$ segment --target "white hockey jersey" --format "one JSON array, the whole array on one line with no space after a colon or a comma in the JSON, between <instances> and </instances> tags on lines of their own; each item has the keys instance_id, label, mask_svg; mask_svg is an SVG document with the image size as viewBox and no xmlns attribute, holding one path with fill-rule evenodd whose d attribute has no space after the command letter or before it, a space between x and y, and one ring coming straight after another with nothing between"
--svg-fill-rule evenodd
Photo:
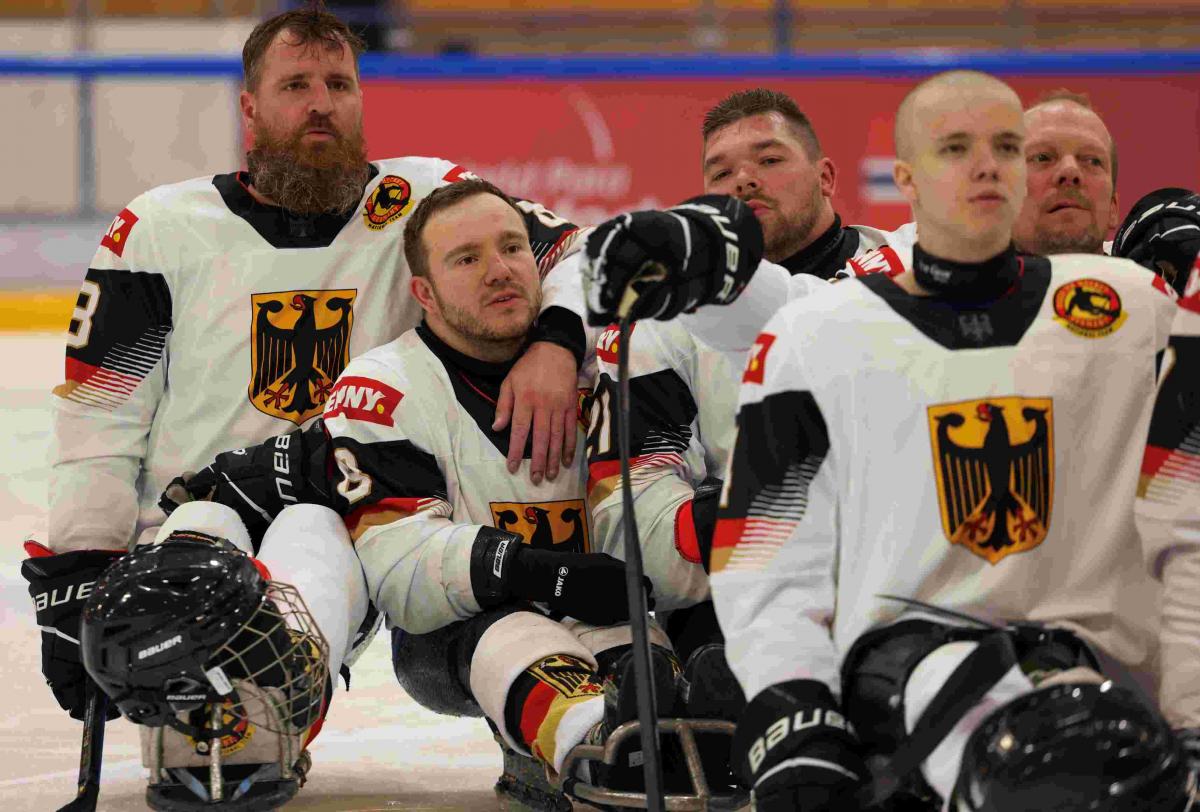
<instances>
[{"instance_id":1,"label":"white hockey jersey","mask_svg":"<svg viewBox=\"0 0 1200 812\"><path fill-rule=\"evenodd\" d=\"M845 281L784 307L766 326L742 380L736 441L712 553L712 592L732 668L750 697L773 684L796 678L820 679L837 692L841 656L862 632L897 618L906 607L882 596L896 595L995 620L1035 620L1069 628L1134 670L1154 668L1159 590L1145 572L1134 526L1133 499L1151 406L1156 354L1165 347L1175 304L1161 281L1129 261L1089 256L1023 257L1020 280L1009 293L985 307L969 308L907 294L886 273Z\"/></svg>"},{"instance_id":2,"label":"white hockey jersey","mask_svg":"<svg viewBox=\"0 0 1200 812\"><path fill-rule=\"evenodd\" d=\"M794 273L764 260L751 280L768 279L768 285L756 290L750 309L739 309L740 298L730 305L705 307L693 315L670 321L646 320L635 325L630 343L631 443L631 473L636 517L646 573L653 583L657 609L680 609L708 599L710 592L692 523L691 502L695 489L708 477L723 477L733 439L738 389L746 362L746 352L769 315L764 312L829 285L823 277L807 273ZM588 490L598 549L624 560L622 483L611 414L616 405L617 360L615 327L604 331L597 346L597 377L588 446L589 468ZM855 225L854 253L843 276L904 270L895 248L911 250L913 229L890 233ZM718 347L711 346L692 332L697 323L719 328ZM748 325L737 323L742 318L755 319ZM713 335L704 325L700 332Z\"/></svg>"},{"instance_id":3,"label":"white hockey jersey","mask_svg":"<svg viewBox=\"0 0 1200 812\"><path fill-rule=\"evenodd\" d=\"M352 356L392 339L418 323L421 310L409 294L402 236L406 218L430 191L464 176L463 168L438 158L408 157L376 161L360 205L349 215L294 219L280 209L255 202L240 172L159 187L138 197L114 219L88 270L69 329L65 383L56 388L50 507L50 543L53 549L119 548L165 518L156 503L165 484L185 470L197 470L226 448L254 444L319 416L334 382ZM549 216L534 205L527 214L535 254L552 262L564 247L533 233ZM548 292L545 309L558 304Z\"/></svg>"},{"instance_id":4,"label":"white hockey jersey","mask_svg":"<svg viewBox=\"0 0 1200 812\"><path fill-rule=\"evenodd\" d=\"M745 348L714 349L692 335L678 319L668 321L646 320L633 324L630 341L631 473L637 522L645 572L653 584L656 609L665 611L691 606L709 598L708 578L701 564L689 506L696 487L709 476L721 477L732 444L738 385L746 354ZM588 436L588 497L595 526L596 549L624 560L622 485L614 418L617 401L617 329L614 325L601 333L597 346L597 375ZM800 275L790 287L790 295L799 296L830 284L816 276ZM777 268L764 261L758 273Z\"/></svg>"},{"instance_id":5,"label":"white hockey jersey","mask_svg":"<svg viewBox=\"0 0 1200 812\"><path fill-rule=\"evenodd\" d=\"M1159 702L1170 723L1178 727L1200 728L1200 261L1196 263L1178 307L1162 371L1139 482L1135 512L1150 572L1163 582L1162 674Z\"/></svg>"},{"instance_id":6,"label":"white hockey jersey","mask_svg":"<svg viewBox=\"0 0 1200 812\"><path fill-rule=\"evenodd\" d=\"M511 474L506 469L507 430L496 432L491 429L500 384L512 365L476 361L448 347L423 325L349 362L325 406L325 423L334 447L336 492L346 501L340 507L365 571L370 597L392 625L413 633L426 633L481 611L472 589L470 571L472 547L481 524L517 533L534 546L586 553L591 547L582 455L553 481L529 482L529 446L519 471ZM589 364L580 375L581 403L593 372Z\"/></svg>"},{"instance_id":7,"label":"white hockey jersey","mask_svg":"<svg viewBox=\"0 0 1200 812\"><path fill-rule=\"evenodd\" d=\"M777 264L764 262L758 269L738 298L727 306L703 306L694 313L680 315L680 321L691 334L712 348L749 350L766 321L786 302L805 294L811 274L793 272ZM829 274L830 278L846 278L852 275L882 272L896 273L903 270L900 257L910 254L916 239L916 223L910 223L892 233L866 226L853 225L846 228L858 234L854 251L846 260L848 264L841 272ZM854 262L864 256L869 258L866 266Z\"/></svg>"}]
</instances>

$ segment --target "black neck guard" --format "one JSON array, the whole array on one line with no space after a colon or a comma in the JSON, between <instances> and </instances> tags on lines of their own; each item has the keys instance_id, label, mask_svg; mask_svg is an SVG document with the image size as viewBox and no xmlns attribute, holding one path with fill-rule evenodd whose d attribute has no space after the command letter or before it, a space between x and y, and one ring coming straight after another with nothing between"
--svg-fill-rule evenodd
<instances>
[{"instance_id":1,"label":"black neck guard","mask_svg":"<svg viewBox=\"0 0 1200 812\"><path fill-rule=\"evenodd\" d=\"M938 258L925 251L918 244L913 247L913 270L917 283L924 289L944 300L959 302L980 302L997 299L1014 287L1021 275L1021 266L1014 248L1011 244L999 254L980 263L962 263Z\"/></svg>"}]
</instances>

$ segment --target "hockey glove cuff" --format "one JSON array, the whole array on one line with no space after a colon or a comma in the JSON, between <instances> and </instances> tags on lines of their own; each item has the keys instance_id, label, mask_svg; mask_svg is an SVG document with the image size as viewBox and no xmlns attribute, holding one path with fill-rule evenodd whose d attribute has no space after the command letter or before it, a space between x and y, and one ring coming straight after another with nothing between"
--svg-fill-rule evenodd
<instances>
[{"instance_id":1,"label":"hockey glove cuff","mask_svg":"<svg viewBox=\"0 0 1200 812\"><path fill-rule=\"evenodd\" d=\"M1117 231L1112 248L1113 255L1130 259L1142 265L1161 277L1182 296L1191 269L1200 251L1200 196L1183 188L1163 188L1147 194L1134 205Z\"/></svg>"},{"instance_id":2,"label":"hockey glove cuff","mask_svg":"<svg viewBox=\"0 0 1200 812\"><path fill-rule=\"evenodd\" d=\"M624 563L608 554L559 552L530 548L519 535L483 526L477 535L472 552L471 573L472 589L481 607L488 608L515 599L545 603L551 611L595 625L605 626L628 621L629 616ZM649 579L643 579L647 594L651 591Z\"/></svg>"},{"instance_id":3,"label":"hockey glove cuff","mask_svg":"<svg viewBox=\"0 0 1200 812\"><path fill-rule=\"evenodd\" d=\"M81 663L79 641L81 616L84 604L100 574L125 551L91 550L69 552L56 555L41 545L31 541L24 545L29 557L23 561L20 570L29 584L28 591L34 602L37 622L42 632L42 672L60 706L74 719L83 720L86 705L85 686L90 679ZM109 706L108 719L117 718L119 711L114 704Z\"/></svg>"},{"instance_id":4,"label":"hockey glove cuff","mask_svg":"<svg viewBox=\"0 0 1200 812\"><path fill-rule=\"evenodd\" d=\"M631 317L667 320L704 304L733 302L745 287L762 258L763 242L761 227L751 210L736 198L704 194L665 211L641 211L623 214L598 226L586 240L584 273L589 325L604 326L616 320L627 286L639 295Z\"/></svg>"},{"instance_id":5,"label":"hockey glove cuff","mask_svg":"<svg viewBox=\"0 0 1200 812\"><path fill-rule=\"evenodd\" d=\"M318 420L309 428L274 437L257 446L224 452L199 473L185 473L171 482L160 497L159 505L168 516L181 504L195 500L209 500L232 507L242 519L256 550L266 529L283 508L291 504L308 503L331 506L325 463L328 446L322 422Z\"/></svg>"},{"instance_id":6,"label":"hockey glove cuff","mask_svg":"<svg viewBox=\"0 0 1200 812\"><path fill-rule=\"evenodd\" d=\"M740 779L753 789L757 810L797 810L801 812L852 812L863 807L854 794L868 778L854 731L839 711L828 686L812 680L794 680L772 686L759 693L747 706L737 726L731 753L731 766Z\"/></svg>"}]
</instances>

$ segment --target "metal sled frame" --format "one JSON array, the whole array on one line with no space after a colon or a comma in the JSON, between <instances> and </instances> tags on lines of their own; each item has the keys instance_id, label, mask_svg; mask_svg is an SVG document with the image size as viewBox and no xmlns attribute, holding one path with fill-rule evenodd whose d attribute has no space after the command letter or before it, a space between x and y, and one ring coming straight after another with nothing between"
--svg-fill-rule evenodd
<instances>
[{"instance_id":1,"label":"metal sled frame","mask_svg":"<svg viewBox=\"0 0 1200 812\"><path fill-rule=\"evenodd\" d=\"M659 732L677 736L681 743L693 790L691 795L667 794L664 798L665 810L698 810L736 810L748 806L750 799L748 790L715 794L709 787L703 770L700 754L695 738L695 733L718 733L733 737L735 723L722 720L665 718L657 720ZM563 792L584 802L606 806L641 809L648 808L645 793L612 790L592 785L571 777L580 761L595 761L616 766L620 747L632 737L640 737L640 723L635 720L619 725L602 745L577 744L567 755L560 773L560 785Z\"/></svg>"}]
</instances>

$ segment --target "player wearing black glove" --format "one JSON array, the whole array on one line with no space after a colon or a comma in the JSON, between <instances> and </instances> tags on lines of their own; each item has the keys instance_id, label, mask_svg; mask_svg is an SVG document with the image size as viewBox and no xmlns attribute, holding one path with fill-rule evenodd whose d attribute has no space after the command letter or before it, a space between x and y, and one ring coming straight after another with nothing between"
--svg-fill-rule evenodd
<instances>
[{"instance_id":1,"label":"player wearing black glove","mask_svg":"<svg viewBox=\"0 0 1200 812\"><path fill-rule=\"evenodd\" d=\"M629 621L624 562L604 553L572 553L532 548L522 542L522 537L513 533L482 526L474 543L471 559L471 583L476 599L485 610L514 599L545 603L551 611L598 626L605 626ZM643 578L647 594L651 591L650 580Z\"/></svg>"},{"instance_id":2,"label":"player wearing black glove","mask_svg":"<svg viewBox=\"0 0 1200 812\"><path fill-rule=\"evenodd\" d=\"M864 808L857 795L869 776L859 752L858 740L837 706L829 689L820 682L800 679L773 685L759 693L747 706L737 726L732 747L732 767L740 779L753 790L756 810L764 812L851 812Z\"/></svg>"},{"instance_id":3,"label":"player wearing black glove","mask_svg":"<svg viewBox=\"0 0 1200 812\"><path fill-rule=\"evenodd\" d=\"M666 320L704 304L726 304L736 299L751 278L763 255L762 229L752 211L738 199L721 195L702 195L663 211L639 211L621 215L597 226L586 243L585 278L589 324L600 327L615 322L627 286L640 295L632 311L633 318L652 318Z\"/></svg>"},{"instance_id":4,"label":"player wearing black glove","mask_svg":"<svg viewBox=\"0 0 1200 812\"><path fill-rule=\"evenodd\" d=\"M21 574L29 583L29 593L34 601L37 622L42 631L42 672L58 703L75 719L83 720L86 705L85 688L89 679L80 659L79 634L82 609L99 575L125 551L87 550L56 554L36 542L26 541L25 550L30 557L22 561ZM120 714L115 705L109 705L107 718L114 719Z\"/></svg>"},{"instance_id":5,"label":"player wearing black glove","mask_svg":"<svg viewBox=\"0 0 1200 812\"><path fill-rule=\"evenodd\" d=\"M1200 250L1200 196L1186 189L1178 188L1163 188L1147 194L1136 203L1118 229L1112 247L1112 255L1131 259L1163 277L1181 296L1191 268Z\"/></svg>"},{"instance_id":6,"label":"player wearing black glove","mask_svg":"<svg viewBox=\"0 0 1200 812\"><path fill-rule=\"evenodd\" d=\"M168 516L181 504L196 500L209 500L233 508L244 523L256 550L267 527L283 508L298 503L332 506L331 491L326 465L328 442L322 421L318 419L307 429L299 429L269 439L257 446L232 450L219 454L214 461L198 473L186 473L174 479L163 492L159 504Z\"/></svg>"}]
</instances>

